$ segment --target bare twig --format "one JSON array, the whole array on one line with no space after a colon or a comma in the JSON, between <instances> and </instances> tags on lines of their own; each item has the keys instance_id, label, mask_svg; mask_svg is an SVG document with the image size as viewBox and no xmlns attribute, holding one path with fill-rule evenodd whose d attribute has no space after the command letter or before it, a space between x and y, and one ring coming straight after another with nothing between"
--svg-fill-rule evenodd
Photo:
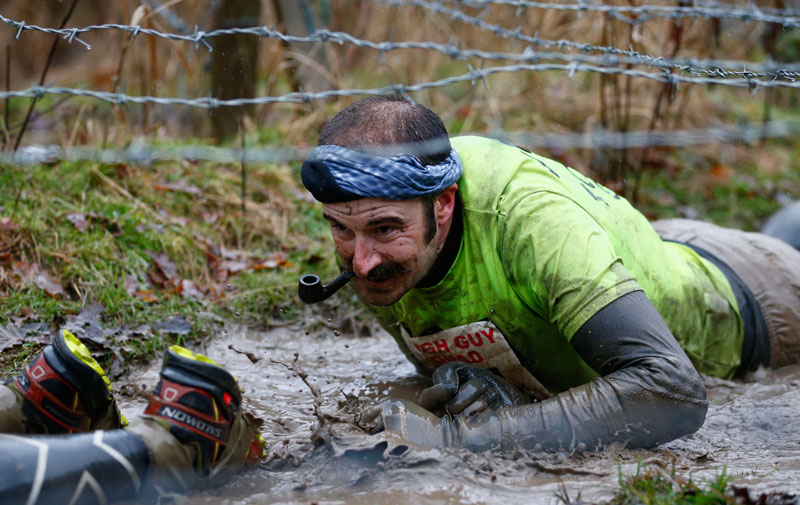
<instances>
[{"instance_id":1,"label":"bare twig","mask_svg":"<svg viewBox=\"0 0 800 505\"><path fill-rule=\"evenodd\" d=\"M244 126L241 120L240 121L241 149L241 212L243 217L246 217L246 195L247 173L245 161L245 149L246 145L245 138L246 135Z\"/></svg>"},{"instance_id":2,"label":"bare twig","mask_svg":"<svg viewBox=\"0 0 800 505\"><path fill-rule=\"evenodd\" d=\"M5 101L4 114L4 122L3 126L4 136L4 150L8 148L10 141L9 123L10 113L10 97L7 97ZM5 84L6 93L10 91L10 73L11 69L10 60L10 45L6 45L6 61Z\"/></svg>"},{"instance_id":3,"label":"bare twig","mask_svg":"<svg viewBox=\"0 0 800 505\"><path fill-rule=\"evenodd\" d=\"M587 470L564 466L549 466L537 461L526 462L526 465L539 471L555 475L583 475L603 477L611 475L611 472L597 471Z\"/></svg>"},{"instance_id":4,"label":"bare twig","mask_svg":"<svg viewBox=\"0 0 800 505\"><path fill-rule=\"evenodd\" d=\"M229 344L227 348L237 353L245 355L252 363L256 363L264 358L257 356L253 353L248 351L238 349L233 346L233 344Z\"/></svg>"},{"instance_id":5,"label":"bare twig","mask_svg":"<svg viewBox=\"0 0 800 505\"><path fill-rule=\"evenodd\" d=\"M31 116L35 107L37 100L35 96L31 101L31 102L14 145L14 152L18 149L22 138L25 132ZM60 39L56 37L53 41L46 63L39 80L39 86L43 86L49 69L52 62ZM73 0L73 2L61 23L58 29L63 29L71 16L79 0Z\"/></svg>"}]
</instances>

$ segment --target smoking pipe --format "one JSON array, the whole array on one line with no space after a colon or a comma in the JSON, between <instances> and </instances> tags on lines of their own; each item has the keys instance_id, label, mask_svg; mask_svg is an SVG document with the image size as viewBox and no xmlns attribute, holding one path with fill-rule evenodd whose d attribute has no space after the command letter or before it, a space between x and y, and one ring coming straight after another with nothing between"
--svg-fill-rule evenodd
<instances>
[{"instance_id":1,"label":"smoking pipe","mask_svg":"<svg viewBox=\"0 0 800 505\"><path fill-rule=\"evenodd\" d=\"M327 285L322 286L320 277L314 274L306 274L301 277L298 284L298 295L301 301L306 304L311 304L320 302L330 297L350 280L355 274L351 271L344 271L337 277Z\"/></svg>"}]
</instances>

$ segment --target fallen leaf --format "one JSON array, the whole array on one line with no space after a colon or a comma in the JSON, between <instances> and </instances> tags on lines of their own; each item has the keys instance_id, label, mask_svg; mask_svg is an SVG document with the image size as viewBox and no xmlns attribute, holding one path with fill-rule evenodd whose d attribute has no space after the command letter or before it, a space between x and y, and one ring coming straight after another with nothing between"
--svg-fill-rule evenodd
<instances>
[{"instance_id":1,"label":"fallen leaf","mask_svg":"<svg viewBox=\"0 0 800 505\"><path fill-rule=\"evenodd\" d=\"M171 217L170 218L170 223L176 225L180 227L185 227L189 224L190 220L188 218L182 217L177 217L173 216Z\"/></svg>"},{"instance_id":2,"label":"fallen leaf","mask_svg":"<svg viewBox=\"0 0 800 505\"><path fill-rule=\"evenodd\" d=\"M239 261L222 261L219 268L225 269L228 274L235 274L247 268L247 263Z\"/></svg>"},{"instance_id":3,"label":"fallen leaf","mask_svg":"<svg viewBox=\"0 0 800 505\"><path fill-rule=\"evenodd\" d=\"M713 179L717 182L722 184L727 183L731 175L732 170L729 166L721 164L716 164L711 168L710 173Z\"/></svg>"},{"instance_id":4,"label":"fallen leaf","mask_svg":"<svg viewBox=\"0 0 800 505\"><path fill-rule=\"evenodd\" d=\"M174 316L157 324L158 330L160 333L164 333L178 335L186 335L191 333L192 329L192 324L182 315L178 316Z\"/></svg>"},{"instance_id":5,"label":"fallen leaf","mask_svg":"<svg viewBox=\"0 0 800 505\"><path fill-rule=\"evenodd\" d=\"M56 281L45 271L41 271L36 277L35 282L37 286L45 291L50 296L54 298L59 298L63 296L65 292L62 286Z\"/></svg>"},{"instance_id":6,"label":"fallen leaf","mask_svg":"<svg viewBox=\"0 0 800 505\"><path fill-rule=\"evenodd\" d=\"M124 285L126 293L130 296L134 296L137 291L138 285L138 279L133 275L128 274L125 279Z\"/></svg>"},{"instance_id":7,"label":"fallen leaf","mask_svg":"<svg viewBox=\"0 0 800 505\"><path fill-rule=\"evenodd\" d=\"M11 265L11 274L21 281L26 281L33 282L40 271L39 267L37 263L30 264L18 261L13 261Z\"/></svg>"},{"instance_id":8,"label":"fallen leaf","mask_svg":"<svg viewBox=\"0 0 800 505\"><path fill-rule=\"evenodd\" d=\"M181 286L180 295L186 298L197 300L202 300L204 297L203 293L196 286L193 281L184 278L181 282Z\"/></svg>"},{"instance_id":9,"label":"fallen leaf","mask_svg":"<svg viewBox=\"0 0 800 505\"><path fill-rule=\"evenodd\" d=\"M206 212L202 214L202 218L205 223L208 224L215 224L219 218L219 214L217 212L211 211L213 212Z\"/></svg>"},{"instance_id":10,"label":"fallen leaf","mask_svg":"<svg viewBox=\"0 0 800 505\"><path fill-rule=\"evenodd\" d=\"M153 303L159 300L154 295L153 290L138 290L133 294L136 298L147 303Z\"/></svg>"},{"instance_id":11,"label":"fallen leaf","mask_svg":"<svg viewBox=\"0 0 800 505\"><path fill-rule=\"evenodd\" d=\"M20 227L15 223L14 223L10 217L2 217L0 220L0 231L9 231L18 229Z\"/></svg>"},{"instance_id":12,"label":"fallen leaf","mask_svg":"<svg viewBox=\"0 0 800 505\"><path fill-rule=\"evenodd\" d=\"M66 218L75 226L75 228L80 232L85 232L88 227L88 222L85 214L77 213L67 214Z\"/></svg>"},{"instance_id":13,"label":"fallen leaf","mask_svg":"<svg viewBox=\"0 0 800 505\"><path fill-rule=\"evenodd\" d=\"M26 322L32 321L36 321L40 318L39 313L35 311L28 308L23 308L20 315L13 315L9 317L14 323L18 324L22 324Z\"/></svg>"},{"instance_id":14,"label":"fallen leaf","mask_svg":"<svg viewBox=\"0 0 800 505\"><path fill-rule=\"evenodd\" d=\"M25 342L25 332L18 326L14 324L10 324L5 326L0 325L0 353L8 349L12 348Z\"/></svg>"},{"instance_id":15,"label":"fallen leaf","mask_svg":"<svg viewBox=\"0 0 800 505\"><path fill-rule=\"evenodd\" d=\"M149 251L146 253L153 261L161 275L167 280L170 281L177 278L177 267L173 261L168 257L166 253L157 253Z\"/></svg>"},{"instance_id":16,"label":"fallen leaf","mask_svg":"<svg viewBox=\"0 0 800 505\"><path fill-rule=\"evenodd\" d=\"M52 338L47 324L43 323L31 323L21 327L15 324L11 324L4 326L0 324L0 353L23 343L32 343L47 344L51 342Z\"/></svg>"},{"instance_id":17,"label":"fallen leaf","mask_svg":"<svg viewBox=\"0 0 800 505\"><path fill-rule=\"evenodd\" d=\"M255 265L254 265L253 269L257 271L260 270L270 270L275 269L279 267L288 267L293 266L291 262L288 261L284 252L280 251L276 251L269 256L266 260Z\"/></svg>"},{"instance_id":18,"label":"fallen leaf","mask_svg":"<svg viewBox=\"0 0 800 505\"><path fill-rule=\"evenodd\" d=\"M160 191L179 192L195 195L199 195L203 193L199 188L191 184L189 184L184 181L178 181L180 182L168 183L170 182L158 184L154 186L155 189Z\"/></svg>"},{"instance_id":19,"label":"fallen leaf","mask_svg":"<svg viewBox=\"0 0 800 505\"><path fill-rule=\"evenodd\" d=\"M88 305L83 307L78 314L75 319L76 321L81 323L88 322L95 322L99 321L100 317L105 310L105 306L98 302L93 302Z\"/></svg>"},{"instance_id":20,"label":"fallen leaf","mask_svg":"<svg viewBox=\"0 0 800 505\"><path fill-rule=\"evenodd\" d=\"M272 270L280 267L281 268L293 267L294 265L289 261L285 259L281 260L268 259L253 266L253 271L264 270Z\"/></svg>"}]
</instances>

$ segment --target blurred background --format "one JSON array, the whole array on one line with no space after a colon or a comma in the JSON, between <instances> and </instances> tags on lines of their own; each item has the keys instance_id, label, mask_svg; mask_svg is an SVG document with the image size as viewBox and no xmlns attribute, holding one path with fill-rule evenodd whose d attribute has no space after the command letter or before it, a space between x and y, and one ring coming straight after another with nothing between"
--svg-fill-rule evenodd
<instances>
[{"instance_id":1,"label":"blurred background","mask_svg":"<svg viewBox=\"0 0 800 505\"><path fill-rule=\"evenodd\" d=\"M454 135L490 131L549 133L608 131L614 132L697 129L794 118L798 105L797 87L781 86L794 77L774 79L774 70L796 71L800 46L793 6L782 0L720 4L682 1L659 4L635 1L594 3L584 10L568 2L560 5L521 1L326 0L156 1L120 0L113 2L7 0L1 11L7 22L0 32L7 90L21 90L39 84L152 97L193 99L211 97L223 100L282 96L288 93L407 86L461 76L473 70L521 64L562 67L554 70L520 69L407 93L440 114ZM312 146L321 123L363 93L351 97L334 97L211 109L183 105L133 104L122 106L60 94L43 96L33 111L19 144L125 146L135 138L176 142L225 142L235 138L243 127L259 145ZM754 156L740 153L737 146L693 147L691 159L677 160L658 145L648 149L571 149L542 145L548 154L598 178L638 202L642 172L690 168L724 178L739 161L755 163L760 170L783 172L792 162L783 154L741 141ZM182 36L228 28L264 27L283 35L316 38L316 42L291 42L269 35L244 34L213 36L194 42L109 28L80 33L78 42L30 28L88 27L111 22ZM5 100L5 147L16 146L31 100ZM742 77L725 72L753 71L752 87L722 83ZM395 45L383 51L335 37L339 33L365 43ZM661 82L666 77L705 78L706 82ZM438 45L447 49L396 47L407 42ZM326 43L319 33L335 32ZM7 20L26 23L23 29Z\"/></svg>"}]
</instances>

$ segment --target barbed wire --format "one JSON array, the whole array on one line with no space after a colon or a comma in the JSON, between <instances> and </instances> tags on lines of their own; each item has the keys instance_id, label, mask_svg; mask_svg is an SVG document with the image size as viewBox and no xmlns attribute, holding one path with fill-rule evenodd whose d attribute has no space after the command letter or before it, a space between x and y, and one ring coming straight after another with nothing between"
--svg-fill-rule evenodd
<instances>
[{"instance_id":1,"label":"barbed wire","mask_svg":"<svg viewBox=\"0 0 800 505\"><path fill-rule=\"evenodd\" d=\"M300 43L330 42L340 44L348 44L377 51L383 55L389 52L404 49L419 49L436 51L455 59L479 58L485 60L506 60L524 62L551 59L610 65L625 64L641 65L693 74L702 74L712 77L740 77L749 79L763 77L774 79L793 79L800 76L800 64L780 66L753 62L656 57L636 51L564 40L556 40L525 36L516 31L493 25L482 24L482 28L494 31L499 35L511 36L538 46L561 49L574 49L584 53L594 52L623 57L619 59L603 61L573 56L566 57L553 53L537 53L528 48L520 53L513 53L460 48L455 45L424 41L389 42L375 42L355 37L345 32L334 32L327 30L317 30L306 36L292 36L261 26L222 29L209 32L198 32L190 36L162 32L152 29L140 29L141 33L172 40L179 40L209 43L204 39L233 34L244 34L277 39L285 42ZM30 25L22 21L15 21L0 14L0 19L13 26L57 34L90 47L86 42L79 39L75 34L98 29L118 29L134 33L139 26L114 24L94 25L86 28L61 30ZM430 7L444 14L450 15L471 23L482 23L481 19L429 2L413 0L415 5Z\"/></svg>"},{"instance_id":2,"label":"barbed wire","mask_svg":"<svg viewBox=\"0 0 800 505\"><path fill-rule=\"evenodd\" d=\"M89 44L78 38L76 34L99 29L115 29L127 31L134 35L137 29L142 33L171 40L179 40L202 43L211 48L206 39L228 34L247 34L294 43L307 43L330 42L340 44L349 44L378 51L382 56L389 52L404 49L418 49L435 51L455 59L479 58L485 60L504 60L527 62L550 59L616 66L620 64L644 65L656 68L674 70L685 73L723 78L727 77L784 79L791 80L800 76L800 65L777 65L738 61L702 60L687 58L673 59L648 55L636 51L564 40L556 40L525 36L516 31L493 25L487 25L478 18L425 1L411 0L416 5L428 7L466 22L475 23L502 36L510 36L538 46L560 49L574 49L584 53L599 52L618 59L599 60L583 56L565 56L554 53L537 53L528 47L521 53L497 52L473 49L463 49L451 44L443 44L427 41L375 42L355 37L345 32L334 32L327 30L318 30L306 36L293 36L261 26L223 29L206 32L197 32L191 36L162 32L152 29L142 29L135 25L105 24L76 29L61 30L30 25L22 21L15 21L0 15L1 20L19 29L30 29L61 35L71 41L77 41L90 48ZM738 71L731 68L743 68Z\"/></svg>"},{"instance_id":3,"label":"barbed wire","mask_svg":"<svg viewBox=\"0 0 800 505\"><path fill-rule=\"evenodd\" d=\"M478 134L527 148L568 149L625 149L655 147L680 147L740 143L752 144L762 139L796 136L800 131L800 121L772 121L761 123L750 123L695 129L639 131L620 132L600 130L583 133L549 133L493 131ZM23 146L17 152L0 152L0 164L26 166L71 161L149 165L161 162L186 160L197 162L275 164L304 160L312 148L252 147L246 149L191 145L177 146L150 145L143 143L132 143L127 149L103 149L87 147L63 147L55 145L37 145ZM427 151L424 142L413 145L414 152L423 154ZM442 147L438 143L430 146L430 151L438 151ZM395 146L387 149L393 153L397 150Z\"/></svg>"},{"instance_id":4,"label":"barbed wire","mask_svg":"<svg viewBox=\"0 0 800 505\"><path fill-rule=\"evenodd\" d=\"M342 89L317 92L294 92L278 96L264 96L248 98L220 99L212 97L193 98L144 96L136 96L123 93L61 87L37 86L22 90L0 92L0 99L13 98L40 98L46 95L68 95L88 97L119 105L152 103L162 105L177 105L211 109L221 107L236 107L250 105L264 105L278 103L305 103L330 98L394 94L407 95L413 92L448 86L462 82L469 81L473 84L495 74L527 71L528 72L563 71L571 76L579 72L591 72L609 75L622 75L648 79L667 84L675 88L682 83L703 84L717 84L750 89L754 92L761 88L772 88L777 87L800 88L800 81L768 80L743 77L723 79L719 78L687 76L663 72L659 73L630 69L603 67L573 62L569 64L523 64L475 69L461 75L415 84L396 84L370 89Z\"/></svg>"},{"instance_id":5,"label":"barbed wire","mask_svg":"<svg viewBox=\"0 0 800 505\"><path fill-rule=\"evenodd\" d=\"M504 38L509 38L547 48L572 49L584 52L600 52L606 55L615 55L630 58L619 63L641 64L650 67L675 70L682 72L724 77L736 75L750 79L750 72L760 73L764 76L778 79L797 77L797 72L788 68L774 68L772 63L764 64L726 61L687 59L673 59L648 55L637 51L621 49L614 47L582 43L563 39L559 40L546 39L521 33L519 28L512 30L499 25L484 22L480 17L468 15L462 11L424 0L373 0L382 3L418 6L467 24L473 25L483 30ZM736 71L723 68L735 66L745 68L748 64L758 69Z\"/></svg>"},{"instance_id":6,"label":"barbed wire","mask_svg":"<svg viewBox=\"0 0 800 505\"><path fill-rule=\"evenodd\" d=\"M475 7L486 7L494 5L511 6L519 9L526 8L578 12L594 12L612 15L617 19L632 24L641 24L652 19L702 18L733 19L745 22L761 22L780 25L786 28L800 27L800 17L795 9L778 9L762 8L750 3L746 8L734 5L715 2L704 5L682 6L656 5L627 6L619 5L604 5L581 1L577 3L548 3L529 0L459 0L460 4ZM415 5L414 0L378 0L395 5ZM629 17L625 15L635 15L639 17Z\"/></svg>"}]
</instances>

